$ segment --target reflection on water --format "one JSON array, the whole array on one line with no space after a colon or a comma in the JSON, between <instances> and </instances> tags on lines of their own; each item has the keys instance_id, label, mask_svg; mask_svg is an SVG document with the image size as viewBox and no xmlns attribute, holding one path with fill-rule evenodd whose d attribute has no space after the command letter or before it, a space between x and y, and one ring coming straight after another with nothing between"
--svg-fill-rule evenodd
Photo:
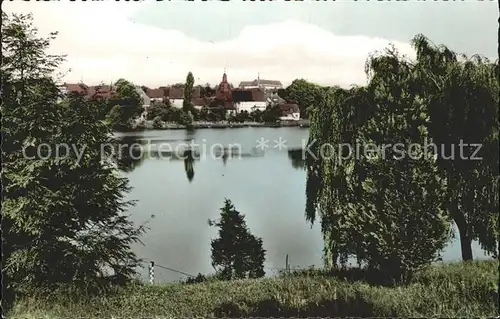
<instances>
[{"instance_id":1,"label":"reflection on water","mask_svg":"<svg viewBox=\"0 0 500 319\"><path fill-rule=\"evenodd\" d=\"M300 147L300 149L292 149L288 150L288 156L290 160L292 167L296 169L300 169L305 170L306 168L305 160L303 155L303 151Z\"/></svg>"},{"instance_id":2,"label":"reflection on water","mask_svg":"<svg viewBox=\"0 0 500 319\"><path fill-rule=\"evenodd\" d=\"M134 136L126 136L122 136L116 137L116 143L115 147L114 152L116 163L119 169L124 172L130 172L142 164L144 158L142 155L141 140Z\"/></svg>"},{"instance_id":3,"label":"reflection on water","mask_svg":"<svg viewBox=\"0 0 500 319\"><path fill-rule=\"evenodd\" d=\"M136 169L146 160L150 160L183 161L186 174L189 182L192 182L194 175L194 161L206 160L209 157L215 160L222 160L223 165L227 164L228 160L235 159L239 160L250 157L263 157L265 153L254 147L248 152L243 152L241 148L237 145L231 145L225 146L217 144L207 145L193 143L194 131L187 131L186 135L191 137L173 139L159 137L145 138L139 135L121 135L116 137L116 146L114 150L114 156L118 169L125 173L129 173ZM295 150L289 151L295 154ZM295 166L300 164L291 164Z\"/></svg>"},{"instance_id":4,"label":"reflection on water","mask_svg":"<svg viewBox=\"0 0 500 319\"><path fill-rule=\"evenodd\" d=\"M193 151L191 150L186 150L184 153L184 165L187 177L189 182L193 182L192 181L194 177L194 164Z\"/></svg>"}]
</instances>

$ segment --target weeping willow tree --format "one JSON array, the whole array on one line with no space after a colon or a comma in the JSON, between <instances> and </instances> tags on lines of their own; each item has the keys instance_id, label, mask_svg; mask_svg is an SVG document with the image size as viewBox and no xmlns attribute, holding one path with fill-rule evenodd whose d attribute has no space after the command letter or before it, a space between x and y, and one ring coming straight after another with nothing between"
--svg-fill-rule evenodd
<instances>
[{"instance_id":1,"label":"weeping willow tree","mask_svg":"<svg viewBox=\"0 0 500 319\"><path fill-rule=\"evenodd\" d=\"M484 251L497 256L498 230L498 138L499 69L498 65L479 55L472 56L458 55L444 46L436 46L423 36L419 35L412 41L417 53L417 61L415 71L421 84L419 90L430 119L428 129L436 144L444 146L439 153L437 164L440 176L446 181L446 205L448 213L453 219L459 231L463 261L473 259L471 244L472 240L478 240ZM445 158L443 152L453 160Z\"/></svg>"},{"instance_id":2,"label":"weeping willow tree","mask_svg":"<svg viewBox=\"0 0 500 319\"><path fill-rule=\"evenodd\" d=\"M424 105L413 89L417 82L411 64L393 48L389 48L385 52L371 56L367 61L366 71L370 79L368 87L357 87L347 90L336 88L324 94L323 101L312 115L311 133L309 144L313 145L307 155L308 172L306 217L313 223L318 210L325 242L325 258L327 266L345 265L350 256L399 280L407 280L413 271L437 257L449 238L449 223L442 205L443 193L443 180L438 176L434 157L423 157L423 150L415 150L416 154L405 152L410 145L423 145L430 132L425 128L429 117L423 112Z\"/></svg>"},{"instance_id":3,"label":"weeping willow tree","mask_svg":"<svg viewBox=\"0 0 500 319\"><path fill-rule=\"evenodd\" d=\"M312 224L319 214L325 245L325 260L328 267L344 265L350 256L372 267L406 279L418 268L436 258L450 237L451 220L458 226L464 261L472 259L471 240L477 240L485 250L495 256L498 237L498 85L499 66L480 56L459 56L444 46L433 46L423 35L418 35L411 41L417 53L417 60L413 62L402 56L392 47L379 54L371 55L365 67L370 83L365 87L357 87L347 90L336 88L324 91L319 104L311 115L310 137L306 160L308 171L306 217ZM363 149L349 156L349 150L341 144L351 145L351 150ZM369 145L378 152L366 152ZM434 149L425 149L426 145L436 145ZM475 161L473 155L482 159Z\"/></svg>"}]
</instances>

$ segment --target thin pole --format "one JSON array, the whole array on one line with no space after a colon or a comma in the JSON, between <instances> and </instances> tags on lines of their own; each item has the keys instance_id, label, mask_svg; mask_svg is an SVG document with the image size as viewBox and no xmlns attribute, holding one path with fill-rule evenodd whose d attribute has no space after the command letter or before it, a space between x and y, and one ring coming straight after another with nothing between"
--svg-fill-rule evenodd
<instances>
[{"instance_id":1,"label":"thin pole","mask_svg":"<svg viewBox=\"0 0 500 319\"><path fill-rule=\"evenodd\" d=\"M150 261L149 268L149 278L150 284L153 284L154 282L154 261Z\"/></svg>"},{"instance_id":2,"label":"thin pole","mask_svg":"<svg viewBox=\"0 0 500 319\"><path fill-rule=\"evenodd\" d=\"M288 254L286 254L286 269L285 267L287 274L289 271L289 267L288 258Z\"/></svg>"}]
</instances>

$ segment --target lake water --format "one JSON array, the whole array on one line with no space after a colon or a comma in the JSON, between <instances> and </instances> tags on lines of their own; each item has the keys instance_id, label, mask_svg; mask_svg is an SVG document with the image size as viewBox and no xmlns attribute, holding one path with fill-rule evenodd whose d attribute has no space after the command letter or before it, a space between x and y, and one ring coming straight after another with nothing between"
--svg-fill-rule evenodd
<instances>
[{"instance_id":1,"label":"lake water","mask_svg":"<svg viewBox=\"0 0 500 319\"><path fill-rule=\"evenodd\" d=\"M291 267L322 266L322 254L323 244L319 223L312 226L304 218L306 172L301 164L301 149L307 142L308 128L286 128L203 129L191 132L183 130L150 131L121 135L123 144L141 143L146 150L142 153L132 152L135 159L125 158L120 165L133 188L127 198L139 201L130 210L133 222L140 224L148 222L149 229L142 239L143 244L136 244L133 248L139 257L155 261L155 281L166 282L187 278L184 274L213 273L210 259L210 240L217 236L217 229L208 226L208 219L214 219L218 217L225 198L231 199L237 210L246 216L247 225L253 234L262 238L264 247L267 251L265 268L269 275L285 267L287 253ZM457 239L446 248L442 255L444 261L461 259L460 246ZM196 143L199 154L195 154L187 160L171 155L171 151L186 149L190 143ZM473 244L474 258L486 258L478 245ZM147 262L140 272L143 279L148 280ZM266 142L264 149L256 148L261 138ZM278 146L279 138L287 148Z\"/></svg>"}]
</instances>

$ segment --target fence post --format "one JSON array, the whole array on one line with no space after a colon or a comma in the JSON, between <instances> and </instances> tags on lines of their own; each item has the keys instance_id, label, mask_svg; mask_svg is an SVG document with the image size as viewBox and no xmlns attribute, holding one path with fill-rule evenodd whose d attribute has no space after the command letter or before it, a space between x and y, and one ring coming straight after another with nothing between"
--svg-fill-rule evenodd
<instances>
[{"instance_id":1,"label":"fence post","mask_svg":"<svg viewBox=\"0 0 500 319\"><path fill-rule=\"evenodd\" d=\"M286 273L289 273L289 265L288 258L288 254L286 254L286 269L285 267Z\"/></svg>"},{"instance_id":2,"label":"fence post","mask_svg":"<svg viewBox=\"0 0 500 319\"><path fill-rule=\"evenodd\" d=\"M149 278L150 284L153 284L154 282L154 261L150 261L149 268Z\"/></svg>"}]
</instances>

